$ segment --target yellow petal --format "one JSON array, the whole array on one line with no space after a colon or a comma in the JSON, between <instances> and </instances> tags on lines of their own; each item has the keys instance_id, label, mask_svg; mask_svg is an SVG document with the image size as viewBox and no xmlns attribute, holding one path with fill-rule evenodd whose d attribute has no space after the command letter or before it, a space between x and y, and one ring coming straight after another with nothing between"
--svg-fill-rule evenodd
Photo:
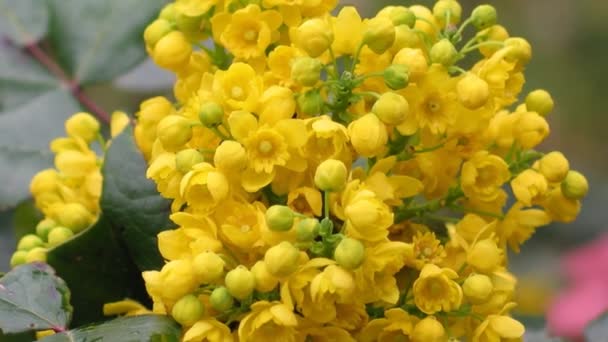
<instances>
[{"instance_id":1,"label":"yellow petal","mask_svg":"<svg viewBox=\"0 0 608 342\"><path fill-rule=\"evenodd\" d=\"M130 119L127 114L121 111L116 111L112 113L111 120L111 134L112 138L116 137L117 136L129 125L130 121Z\"/></svg>"},{"instance_id":2,"label":"yellow petal","mask_svg":"<svg viewBox=\"0 0 608 342\"><path fill-rule=\"evenodd\" d=\"M259 173L255 172L255 170L248 168L243 172L242 177L242 185L245 190L249 192L255 192L259 190L265 186L271 183L274 178L275 172L274 170L270 173L263 172Z\"/></svg>"},{"instance_id":3,"label":"yellow petal","mask_svg":"<svg viewBox=\"0 0 608 342\"><path fill-rule=\"evenodd\" d=\"M230 114L228 118L228 122L230 127L230 131L232 135L236 140L240 142L244 140L249 134L257 129L258 125L256 117L252 114L248 112L244 111L235 111Z\"/></svg>"},{"instance_id":4,"label":"yellow petal","mask_svg":"<svg viewBox=\"0 0 608 342\"><path fill-rule=\"evenodd\" d=\"M293 119L286 119L278 122L274 127L286 140L288 145L292 148L297 148L301 147L305 144L307 139L306 128L305 122L303 120Z\"/></svg>"},{"instance_id":5,"label":"yellow petal","mask_svg":"<svg viewBox=\"0 0 608 342\"><path fill-rule=\"evenodd\" d=\"M490 327L495 331L503 338L509 338L513 339L522 337L525 332L525 327L521 323L514 319L510 317L506 316L495 316L490 319Z\"/></svg>"}]
</instances>

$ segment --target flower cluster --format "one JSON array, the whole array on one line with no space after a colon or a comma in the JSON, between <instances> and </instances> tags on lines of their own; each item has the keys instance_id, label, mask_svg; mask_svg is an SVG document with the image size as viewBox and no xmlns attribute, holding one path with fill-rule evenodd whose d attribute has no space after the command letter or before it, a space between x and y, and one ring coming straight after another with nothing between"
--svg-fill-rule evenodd
<instances>
[{"instance_id":1,"label":"flower cluster","mask_svg":"<svg viewBox=\"0 0 608 342\"><path fill-rule=\"evenodd\" d=\"M78 233L84 230L97 220L100 210L99 200L101 195L102 185L101 167L103 160L94 149L93 145L98 143L100 147L104 147L105 143L100 131L100 122L89 113L80 112L73 115L64 123L67 136L54 139L50 144L50 149L55 155L54 163L56 167L40 171L31 179L30 190L36 206L44 215L44 219L39 222L34 234L27 234L21 238L11 259L11 267L35 261L46 261L46 249L59 245ZM129 120L125 113L115 112L112 117L112 134L115 135L127 125Z\"/></svg>"},{"instance_id":2,"label":"flower cluster","mask_svg":"<svg viewBox=\"0 0 608 342\"><path fill-rule=\"evenodd\" d=\"M135 131L137 142L150 164L146 175L155 181L161 195L172 200L172 220L179 228L158 234L158 248L167 262L161 270L142 273L156 313L169 314L184 327L183 341L446 341L450 338L478 341L519 340L525 327L509 316L517 279L508 271L507 250L517 251L536 229L553 221L568 222L575 220L588 187L585 177L571 168L561 152L543 154L533 149L550 134L546 118L555 105L546 90L535 90L518 103L524 80L524 69L531 57L531 47L525 39L511 36L497 21L496 9L488 5L477 6L467 19L456 0L439 0L432 9L417 5L385 7L373 18L363 20L355 7L343 7L333 16L336 0L274 0L250 1L178 0L166 6L144 33L147 50L158 65L176 73L175 104L160 96L142 103Z\"/></svg>"}]
</instances>

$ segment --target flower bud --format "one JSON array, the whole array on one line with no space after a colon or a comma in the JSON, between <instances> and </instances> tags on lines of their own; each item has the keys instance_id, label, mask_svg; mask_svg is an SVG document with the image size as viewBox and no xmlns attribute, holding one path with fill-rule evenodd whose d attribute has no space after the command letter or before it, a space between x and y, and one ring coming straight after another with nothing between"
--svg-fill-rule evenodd
<instances>
[{"instance_id":1,"label":"flower bud","mask_svg":"<svg viewBox=\"0 0 608 342\"><path fill-rule=\"evenodd\" d=\"M409 104L403 96L399 94L391 92L388 92L381 95L381 96L375 103L372 108L372 112L377 115L382 122L388 125L397 125L403 122L409 113Z\"/></svg>"},{"instance_id":2,"label":"flower bud","mask_svg":"<svg viewBox=\"0 0 608 342\"><path fill-rule=\"evenodd\" d=\"M272 275L278 277L286 277L295 271L299 266L298 262L300 255L300 251L289 242L284 241L267 250L264 259L268 272Z\"/></svg>"},{"instance_id":3,"label":"flower bud","mask_svg":"<svg viewBox=\"0 0 608 342\"><path fill-rule=\"evenodd\" d=\"M388 137L385 126L375 114L369 113L350 123L348 127L348 132L353 146L357 153L365 157L373 157L379 154L383 151L388 140Z\"/></svg>"},{"instance_id":4,"label":"flower bud","mask_svg":"<svg viewBox=\"0 0 608 342\"><path fill-rule=\"evenodd\" d=\"M394 64L385 69L383 75L385 83L390 89L395 90L399 90L407 87L409 80L409 69L406 65L400 64Z\"/></svg>"},{"instance_id":5,"label":"flower bud","mask_svg":"<svg viewBox=\"0 0 608 342\"><path fill-rule=\"evenodd\" d=\"M339 243L334 252L334 258L339 265L347 269L352 270L360 267L364 260L365 256L365 248L363 244L358 240L346 237Z\"/></svg>"},{"instance_id":6,"label":"flower bud","mask_svg":"<svg viewBox=\"0 0 608 342\"><path fill-rule=\"evenodd\" d=\"M176 169L181 173L185 174L192 170L192 167L197 164L201 163L205 161L204 155L195 149L187 149L180 151L176 154L175 158L176 164Z\"/></svg>"},{"instance_id":7,"label":"flower bud","mask_svg":"<svg viewBox=\"0 0 608 342\"><path fill-rule=\"evenodd\" d=\"M456 60L458 52L452 43L447 39L442 39L433 45L430 52L430 58L432 63L436 63L441 64L445 66L449 66L453 65Z\"/></svg>"},{"instance_id":8,"label":"flower bud","mask_svg":"<svg viewBox=\"0 0 608 342\"><path fill-rule=\"evenodd\" d=\"M57 226L57 223L53 220L49 218L45 218L37 224L36 229L36 233L41 239L46 240L50 231Z\"/></svg>"},{"instance_id":9,"label":"flower bud","mask_svg":"<svg viewBox=\"0 0 608 342\"><path fill-rule=\"evenodd\" d=\"M525 101L527 110L535 112L543 116L545 116L553 110L554 106L554 102L550 94L546 91L542 89L537 90L533 91L528 94Z\"/></svg>"},{"instance_id":10,"label":"flower bud","mask_svg":"<svg viewBox=\"0 0 608 342\"><path fill-rule=\"evenodd\" d=\"M433 14L436 19L441 27L445 27L447 18L448 18L448 12L450 20L449 24L454 25L458 24L460 22L462 13L462 8L459 3L455 0L440 0L435 3L433 10Z\"/></svg>"},{"instance_id":11,"label":"flower bud","mask_svg":"<svg viewBox=\"0 0 608 342\"><path fill-rule=\"evenodd\" d=\"M47 250L44 248L40 247L36 247L28 251L25 257L25 261L26 263L37 262L46 262L47 260Z\"/></svg>"},{"instance_id":12,"label":"flower bud","mask_svg":"<svg viewBox=\"0 0 608 342\"><path fill-rule=\"evenodd\" d=\"M296 59L292 65L291 70L291 75L294 80L304 86L312 87L319 81L321 72L322 65L320 61L314 58L306 57L301 57Z\"/></svg>"},{"instance_id":13,"label":"flower bud","mask_svg":"<svg viewBox=\"0 0 608 342\"><path fill-rule=\"evenodd\" d=\"M226 274L225 281L225 285L231 295L236 298L240 300L244 299L250 295L251 295L255 287L255 279L253 273L244 266L240 264L238 267L230 271Z\"/></svg>"},{"instance_id":14,"label":"flower bud","mask_svg":"<svg viewBox=\"0 0 608 342\"><path fill-rule=\"evenodd\" d=\"M224 116L224 110L220 105L215 102L205 102L201 107L199 114L199 119L204 126L209 127L215 127L221 124L223 120Z\"/></svg>"},{"instance_id":15,"label":"flower bud","mask_svg":"<svg viewBox=\"0 0 608 342\"><path fill-rule=\"evenodd\" d=\"M176 302L172 308L171 315L177 322L183 326L190 326L197 322L203 315L205 310L203 305L199 299L194 295L190 294L183 297Z\"/></svg>"},{"instance_id":16,"label":"flower bud","mask_svg":"<svg viewBox=\"0 0 608 342\"><path fill-rule=\"evenodd\" d=\"M28 234L24 236L23 236L18 243L17 248L17 250L28 251L33 249L37 247L40 247L44 245L44 243L42 239L36 235L32 234Z\"/></svg>"},{"instance_id":17,"label":"flower bud","mask_svg":"<svg viewBox=\"0 0 608 342\"><path fill-rule=\"evenodd\" d=\"M493 285L491 280L488 276L481 274L473 274L468 277L465 281L463 285L463 292L467 299L474 304L480 304L486 301L492 292L493 290Z\"/></svg>"},{"instance_id":18,"label":"flower bud","mask_svg":"<svg viewBox=\"0 0 608 342\"><path fill-rule=\"evenodd\" d=\"M390 19L383 17L377 17L369 20L366 29L363 34L363 43L367 45L375 54L382 54L392 46L395 40L396 33L393 23Z\"/></svg>"},{"instance_id":19,"label":"flower bud","mask_svg":"<svg viewBox=\"0 0 608 342\"><path fill-rule=\"evenodd\" d=\"M432 316L428 316L416 324L410 336L412 341L413 342L428 342L432 341L435 342L443 341L447 341L445 329L442 324L438 321Z\"/></svg>"},{"instance_id":20,"label":"flower bud","mask_svg":"<svg viewBox=\"0 0 608 342\"><path fill-rule=\"evenodd\" d=\"M476 270L483 273L489 273L499 266L502 259L502 252L493 239L484 239L474 244L467 254L467 263L473 267Z\"/></svg>"},{"instance_id":21,"label":"flower bud","mask_svg":"<svg viewBox=\"0 0 608 342\"><path fill-rule=\"evenodd\" d=\"M472 12L471 17L472 21L472 25L479 30L485 29L496 24L497 20L497 13L496 9L492 6L487 4L483 4L476 7Z\"/></svg>"},{"instance_id":22,"label":"flower bud","mask_svg":"<svg viewBox=\"0 0 608 342\"><path fill-rule=\"evenodd\" d=\"M319 114L323 112L323 107L325 103L323 98L318 90L312 90L302 94L298 96L297 102L298 108L300 113L304 115L314 116Z\"/></svg>"},{"instance_id":23,"label":"flower bud","mask_svg":"<svg viewBox=\"0 0 608 342\"><path fill-rule=\"evenodd\" d=\"M208 284L214 282L220 278L224 275L224 270L225 262L220 256L215 253L210 251L206 251L197 255L194 259L192 264L194 272L199 280L203 283L207 283Z\"/></svg>"},{"instance_id":24,"label":"flower bud","mask_svg":"<svg viewBox=\"0 0 608 342\"><path fill-rule=\"evenodd\" d=\"M158 41L166 35L173 30L171 23L164 19L160 18L157 19L147 26L144 32L144 40L147 46L154 47Z\"/></svg>"},{"instance_id":25,"label":"flower bud","mask_svg":"<svg viewBox=\"0 0 608 342\"><path fill-rule=\"evenodd\" d=\"M290 230L293 225L294 219L294 213L289 207L280 205L274 205L267 209L265 216L266 223L269 229L273 231L286 231Z\"/></svg>"},{"instance_id":26,"label":"flower bud","mask_svg":"<svg viewBox=\"0 0 608 342\"><path fill-rule=\"evenodd\" d=\"M393 60L393 64L400 64L408 66L409 76L409 80L414 81L426 74L428 67L427 60L423 51L419 49L415 48L403 48L394 56Z\"/></svg>"},{"instance_id":27,"label":"flower bud","mask_svg":"<svg viewBox=\"0 0 608 342\"><path fill-rule=\"evenodd\" d=\"M402 25L404 25L410 28L414 27L416 20L416 15L410 10L403 6L389 6L377 14L380 16L385 16L389 18L392 22L395 27Z\"/></svg>"},{"instance_id":28,"label":"flower bud","mask_svg":"<svg viewBox=\"0 0 608 342\"><path fill-rule=\"evenodd\" d=\"M499 25L494 25L490 27L477 33L477 36L480 42L489 41L498 41L503 42L509 37L509 33L503 26ZM480 53L484 56L488 58L501 48L500 46L496 45L481 45L479 48Z\"/></svg>"},{"instance_id":29,"label":"flower bud","mask_svg":"<svg viewBox=\"0 0 608 342\"><path fill-rule=\"evenodd\" d=\"M175 3L169 3L162 8L159 14L159 18L164 19L171 22L175 20L176 17L178 12L175 7ZM189 12L188 15L194 15L196 16L204 13ZM180 12L184 13L185 12L183 6L180 10ZM191 6L194 7L201 7L199 6Z\"/></svg>"},{"instance_id":30,"label":"flower bud","mask_svg":"<svg viewBox=\"0 0 608 342\"><path fill-rule=\"evenodd\" d=\"M39 172L35 174L30 183L30 191L34 197L36 197L44 193L51 192L55 191L60 181L58 172L54 169L47 169Z\"/></svg>"},{"instance_id":31,"label":"flower bud","mask_svg":"<svg viewBox=\"0 0 608 342\"><path fill-rule=\"evenodd\" d=\"M157 135L164 149L172 152L177 150L187 143L192 137L192 125L190 120L178 115L169 115L160 121L157 127Z\"/></svg>"},{"instance_id":32,"label":"flower bud","mask_svg":"<svg viewBox=\"0 0 608 342\"><path fill-rule=\"evenodd\" d=\"M298 46L308 53L309 56L314 58L318 57L326 51L330 47L333 42L334 38L332 29L327 22L319 18L313 18L305 21L298 27L296 33L297 37L296 41Z\"/></svg>"},{"instance_id":33,"label":"flower bud","mask_svg":"<svg viewBox=\"0 0 608 342\"><path fill-rule=\"evenodd\" d=\"M28 252L23 250L18 250L20 251L15 251L11 257L10 262L11 269L12 268L21 265L25 263L26 263L26 257Z\"/></svg>"},{"instance_id":34,"label":"flower bud","mask_svg":"<svg viewBox=\"0 0 608 342\"><path fill-rule=\"evenodd\" d=\"M490 95L489 86L487 82L476 75L472 73L467 73L457 84L457 93L460 103L465 107L472 110L478 109L487 103Z\"/></svg>"},{"instance_id":35,"label":"flower bud","mask_svg":"<svg viewBox=\"0 0 608 342\"><path fill-rule=\"evenodd\" d=\"M235 141L231 140L226 140L221 143L216 149L214 157L214 163L217 168L222 171L235 171L237 172L242 170L246 167L247 161L247 155L245 150L243 146L239 143Z\"/></svg>"},{"instance_id":36,"label":"flower bud","mask_svg":"<svg viewBox=\"0 0 608 342\"><path fill-rule=\"evenodd\" d=\"M190 43L182 32L178 31L172 31L167 34L158 41L154 47L152 55L153 59L160 67L171 70L178 70L187 65L190 59L190 56L192 52L192 48Z\"/></svg>"},{"instance_id":37,"label":"flower bud","mask_svg":"<svg viewBox=\"0 0 608 342\"><path fill-rule=\"evenodd\" d=\"M250 271L253 273L255 280L255 289L260 292L268 292L273 290L278 284L278 279L269 272L267 264L263 261L257 261Z\"/></svg>"},{"instance_id":38,"label":"flower bud","mask_svg":"<svg viewBox=\"0 0 608 342\"><path fill-rule=\"evenodd\" d=\"M74 232L71 229L64 227L59 226L54 228L49 232L48 237L48 242L50 246L55 246L61 244L67 240L74 236Z\"/></svg>"},{"instance_id":39,"label":"flower bud","mask_svg":"<svg viewBox=\"0 0 608 342\"><path fill-rule=\"evenodd\" d=\"M555 151L547 154L540 159L538 164L539 170L548 181L555 183L560 182L567 176L569 169L569 163L565 156L559 151Z\"/></svg>"},{"instance_id":40,"label":"flower bud","mask_svg":"<svg viewBox=\"0 0 608 342\"><path fill-rule=\"evenodd\" d=\"M91 114L83 112L79 112L71 116L65 123L65 128L68 135L72 137L78 137L84 139L87 143L95 140L99 132L100 126L99 122Z\"/></svg>"},{"instance_id":41,"label":"flower bud","mask_svg":"<svg viewBox=\"0 0 608 342\"><path fill-rule=\"evenodd\" d=\"M298 222L296 226L296 238L298 242L306 242L314 240L318 234L320 228L320 224L318 220L314 218L307 218Z\"/></svg>"},{"instance_id":42,"label":"flower bud","mask_svg":"<svg viewBox=\"0 0 608 342\"><path fill-rule=\"evenodd\" d=\"M201 28L201 23L204 16L191 16L183 14L178 12L175 18L175 23L178 30L188 34L200 34Z\"/></svg>"},{"instance_id":43,"label":"flower bud","mask_svg":"<svg viewBox=\"0 0 608 342\"><path fill-rule=\"evenodd\" d=\"M316 169L314 179L315 184L321 191L336 192L341 191L346 184L348 174L348 170L342 161L333 159L329 159L322 162Z\"/></svg>"},{"instance_id":44,"label":"flower bud","mask_svg":"<svg viewBox=\"0 0 608 342\"><path fill-rule=\"evenodd\" d=\"M588 181L584 175L574 170L570 170L567 174L564 180L562 181L561 186L562 193L566 198L576 200L581 199L586 196L589 188Z\"/></svg>"},{"instance_id":45,"label":"flower bud","mask_svg":"<svg viewBox=\"0 0 608 342\"><path fill-rule=\"evenodd\" d=\"M93 222L94 218L92 214L82 204L78 203L67 203L57 210L55 214L55 219L59 225L69 228L75 233L77 233L89 227L89 225Z\"/></svg>"},{"instance_id":46,"label":"flower bud","mask_svg":"<svg viewBox=\"0 0 608 342\"><path fill-rule=\"evenodd\" d=\"M517 37L513 37L505 40L504 42L506 47L510 48L508 53L506 54L506 58L511 59L517 61L518 66L525 65L529 62L532 57L532 50L531 46L528 41L522 38Z\"/></svg>"},{"instance_id":47,"label":"flower bud","mask_svg":"<svg viewBox=\"0 0 608 342\"><path fill-rule=\"evenodd\" d=\"M234 300L226 287L221 286L214 289L211 294L209 298L210 305L216 310L220 312L224 312L232 308L234 304Z\"/></svg>"}]
</instances>

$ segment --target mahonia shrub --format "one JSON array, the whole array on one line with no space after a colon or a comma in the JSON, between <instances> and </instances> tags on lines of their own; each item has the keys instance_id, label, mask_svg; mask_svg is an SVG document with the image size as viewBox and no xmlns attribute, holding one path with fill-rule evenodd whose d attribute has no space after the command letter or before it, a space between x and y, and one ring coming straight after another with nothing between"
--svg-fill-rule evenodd
<instances>
[{"instance_id":1,"label":"mahonia shrub","mask_svg":"<svg viewBox=\"0 0 608 342\"><path fill-rule=\"evenodd\" d=\"M489 5L478 5L467 18L456 0L438 0L432 9L420 5L385 7L372 18L363 19L353 6L337 7L337 0L299 1L273 0L247 1L178 0L166 6L144 32L145 47L155 63L175 74L175 102L160 96L142 102L133 134L148 163L147 177L153 180L162 196L171 200L172 220L178 228L159 233L158 248L166 262L161 269L143 272L146 288L153 301L152 313L169 315L183 327L182 341L449 341L521 341L525 327L510 316L517 279L508 269L508 252L518 252L539 226L575 220L589 185L583 175L571 169L565 156L557 151L545 153L534 150L550 133L546 117L555 106L547 90L536 90L521 96L525 67L533 56L530 44L498 24L496 9ZM44 245L58 228L67 236L93 221L99 210L99 161L86 145L97 136L98 126L92 118L79 114L67 123L69 138L53 142L58 171L42 171L31 184L37 204L47 217L40 225L40 238L27 237L14 264L34 259ZM150 312L137 303L126 301L107 305L107 314L138 314Z\"/></svg>"}]
</instances>

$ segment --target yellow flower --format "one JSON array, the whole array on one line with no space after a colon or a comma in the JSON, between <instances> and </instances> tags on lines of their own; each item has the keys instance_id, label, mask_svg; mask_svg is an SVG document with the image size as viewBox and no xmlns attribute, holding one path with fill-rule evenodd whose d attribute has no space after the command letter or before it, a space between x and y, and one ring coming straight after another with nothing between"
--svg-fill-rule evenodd
<instances>
[{"instance_id":1,"label":"yellow flower","mask_svg":"<svg viewBox=\"0 0 608 342\"><path fill-rule=\"evenodd\" d=\"M432 232L421 233L423 232L417 232L412 242L414 249L414 255L415 259L413 262L414 267L421 270L427 263L440 264L446 256L446 253L440 241L434 236L436 235Z\"/></svg>"},{"instance_id":2,"label":"yellow flower","mask_svg":"<svg viewBox=\"0 0 608 342\"><path fill-rule=\"evenodd\" d=\"M217 208L214 214L214 218L218 225L221 239L225 243L236 248L242 253L251 253L255 251L256 246L261 245L261 227L265 225L264 216L265 209L260 203L254 204L237 201L231 199L226 201L223 205Z\"/></svg>"},{"instance_id":3,"label":"yellow flower","mask_svg":"<svg viewBox=\"0 0 608 342\"><path fill-rule=\"evenodd\" d=\"M520 203L515 203L507 213L504 219L497 223L496 231L501 242L509 245L514 251L518 252L521 244L530 238L531 236L538 227L546 225L551 222L551 218L550 213L540 209L530 209L522 210L524 204Z\"/></svg>"},{"instance_id":4,"label":"yellow flower","mask_svg":"<svg viewBox=\"0 0 608 342\"><path fill-rule=\"evenodd\" d=\"M262 80L260 76L256 74L255 70L248 64L238 62L233 64L225 71L220 70L215 73L212 86L214 96L218 96L220 100L224 101L228 108L235 110L240 110L253 111L257 110L258 105L258 101L263 91Z\"/></svg>"},{"instance_id":5,"label":"yellow flower","mask_svg":"<svg viewBox=\"0 0 608 342\"><path fill-rule=\"evenodd\" d=\"M217 4L219 0L175 0L175 10L184 14L191 17L197 17L204 14Z\"/></svg>"},{"instance_id":6,"label":"yellow flower","mask_svg":"<svg viewBox=\"0 0 608 342\"><path fill-rule=\"evenodd\" d=\"M474 243L467 252L467 263L475 269L476 271L488 274L495 270L502 265L504 254L503 250L498 247L496 242L491 237L486 239L483 239Z\"/></svg>"},{"instance_id":7,"label":"yellow flower","mask_svg":"<svg viewBox=\"0 0 608 342\"><path fill-rule=\"evenodd\" d=\"M214 208L222 201L228 197L229 191L228 179L220 172L215 169L211 164L205 163L200 163L192 167L192 171L188 172L183 178L180 183L180 194L190 206L204 210L209 210Z\"/></svg>"},{"instance_id":8,"label":"yellow flower","mask_svg":"<svg viewBox=\"0 0 608 342\"><path fill-rule=\"evenodd\" d=\"M196 289L198 285L194 277L194 274L191 262L187 260L181 259L172 261L171 261L164 265L160 272L160 294L162 298L173 303L185 295L190 293Z\"/></svg>"},{"instance_id":9,"label":"yellow flower","mask_svg":"<svg viewBox=\"0 0 608 342\"><path fill-rule=\"evenodd\" d=\"M355 52L362 39L364 26L361 18L356 8L352 6L345 6L340 11L337 17L332 18L332 24L335 35L335 39L332 45L332 49L337 56L344 55L354 55Z\"/></svg>"},{"instance_id":10,"label":"yellow flower","mask_svg":"<svg viewBox=\"0 0 608 342\"><path fill-rule=\"evenodd\" d=\"M461 287L453 279L458 278L458 274L450 268L440 268L432 264L428 264L423 267L418 279L414 282L413 287L414 300L418 308L425 313L430 315L441 311L448 312L459 308L461 304L463 295Z\"/></svg>"},{"instance_id":11,"label":"yellow flower","mask_svg":"<svg viewBox=\"0 0 608 342\"><path fill-rule=\"evenodd\" d=\"M487 151L479 151L469 160L463 164L461 174L461 183L463 191L467 197L484 202L491 202L497 199L503 191L500 187L509 180L510 174L508 166L504 160L498 156L489 154Z\"/></svg>"},{"instance_id":12,"label":"yellow flower","mask_svg":"<svg viewBox=\"0 0 608 342\"><path fill-rule=\"evenodd\" d=\"M412 342L441 342L446 341L446 337L447 338L445 329L441 323L433 316L429 316L418 322L414 328L411 338Z\"/></svg>"},{"instance_id":13,"label":"yellow flower","mask_svg":"<svg viewBox=\"0 0 608 342\"><path fill-rule=\"evenodd\" d=\"M530 206L546 193L548 189L547 181L543 175L532 169L527 169L521 173L511 181L511 186L514 194L517 199L518 200L527 206Z\"/></svg>"},{"instance_id":14,"label":"yellow flower","mask_svg":"<svg viewBox=\"0 0 608 342\"><path fill-rule=\"evenodd\" d=\"M303 306L303 313L305 317L319 323L326 323L336 319L337 312L336 303L351 303L355 290L355 282L351 273L339 266L335 265L329 265L320 273L313 278L310 284L310 296L311 302Z\"/></svg>"},{"instance_id":15,"label":"yellow flower","mask_svg":"<svg viewBox=\"0 0 608 342\"><path fill-rule=\"evenodd\" d=\"M241 341L293 341L295 342L297 334L296 328L298 324L297 319L291 308L282 303L263 301L258 301L251 306L251 312L244 317L241 321L238 330L238 336Z\"/></svg>"},{"instance_id":16,"label":"yellow flower","mask_svg":"<svg viewBox=\"0 0 608 342\"><path fill-rule=\"evenodd\" d=\"M408 341L417 322L418 318L399 308L394 308L384 311L385 318L378 318L371 321L364 327L357 337L359 342L388 342L404 340Z\"/></svg>"},{"instance_id":17,"label":"yellow flower","mask_svg":"<svg viewBox=\"0 0 608 342\"><path fill-rule=\"evenodd\" d=\"M103 308L103 312L105 316L123 315L128 316L142 315L152 313L145 306L138 302L130 299L126 299L120 301L109 303L104 304Z\"/></svg>"},{"instance_id":18,"label":"yellow flower","mask_svg":"<svg viewBox=\"0 0 608 342\"><path fill-rule=\"evenodd\" d=\"M282 24L282 18L279 12L272 10L268 10L262 11L258 5L252 4L231 14L226 12L215 15L211 20L215 40L221 42L236 58L248 59L263 56L268 46L279 38L279 34L277 30Z\"/></svg>"},{"instance_id":19,"label":"yellow flower","mask_svg":"<svg viewBox=\"0 0 608 342\"><path fill-rule=\"evenodd\" d=\"M234 339L229 328L225 324L214 319L207 318L197 322L184 333L183 342L233 342Z\"/></svg>"},{"instance_id":20,"label":"yellow flower","mask_svg":"<svg viewBox=\"0 0 608 342\"><path fill-rule=\"evenodd\" d=\"M135 139L138 146L143 153L146 159L149 160L152 149L152 145L156 139L157 134L156 127L160 121L166 116L174 113L175 110L169 101L163 97L154 97L145 101L140 104L140 110L136 113L137 123L134 132Z\"/></svg>"},{"instance_id":21,"label":"yellow flower","mask_svg":"<svg viewBox=\"0 0 608 342\"><path fill-rule=\"evenodd\" d=\"M313 188L309 187L303 187L290 191L288 194L287 201L287 205L291 208L296 212L308 216L321 216L322 206L322 198L321 193L317 190Z\"/></svg>"},{"instance_id":22,"label":"yellow flower","mask_svg":"<svg viewBox=\"0 0 608 342\"><path fill-rule=\"evenodd\" d=\"M352 144L357 153L366 157L375 157L384 151L388 140L387 129L385 125L375 114L370 113L350 123L348 127L348 133Z\"/></svg>"},{"instance_id":23,"label":"yellow flower","mask_svg":"<svg viewBox=\"0 0 608 342\"><path fill-rule=\"evenodd\" d=\"M334 121L329 117L325 115L312 119L308 123L308 135L306 143L303 147L304 153L306 157L311 159L316 162L320 162L329 159L342 159L336 157L341 157L346 148L347 143L349 139L347 129L342 125Z\"/></svg>"},{"instance_id":24,"label":"yellow flower","mask_svg":"<svg viewBox=\"0 0 608 342\"><path fill-rule=\"evenodd\" d=\"M521 323L514 319L505 315L489 315L475 330L471 342L500 341L508 341L519 340L523 337L525 330L524 326Z\"/></svg>"},{"instance_id":25,"label":"yellow flower","mask_svg":"<svg viewBox=\"0 0 608 342\"><path fill-rule=\"evenodd\" d=\"M355 181L350 183L345 192L349 197L344 202L344 213L346 220L346 225L345 230L346 234L360 240L371 241L378 241L387 237L388 233L388 229L393 223L393 214L389 207L377 198L374 192L364 188L356 190L358 183Z\"/></svg>"}]
</instances>

